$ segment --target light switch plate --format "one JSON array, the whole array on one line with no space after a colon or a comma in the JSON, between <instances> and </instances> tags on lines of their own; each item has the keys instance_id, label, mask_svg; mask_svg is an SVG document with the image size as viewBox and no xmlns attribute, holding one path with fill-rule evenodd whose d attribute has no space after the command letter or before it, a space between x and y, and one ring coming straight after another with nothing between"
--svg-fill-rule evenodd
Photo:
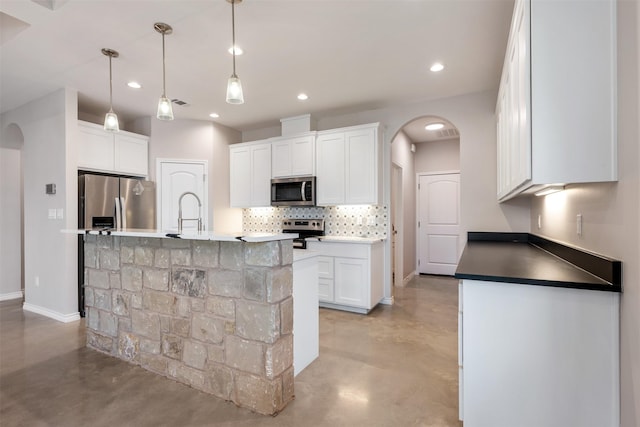
<instances>
[{"instance_id":1,"label":"light switch plate","mask_svg":"<svg viewBox=\"0 0 640 427\"><path fill-rule=\"evenodd\" d=\"M56 209L48 209L48 219L56 219Z\"/></svg>"},{"instance_id":2,"label":"light switch plate","mask_svg":"<svg viewBox=\"0 0 640 427\"><path fill-rule=\"evenodd\" d=\"M56 214L57 219L62 219L64 218L63 211L64 213L64 209L62 208L58 208Z\"/></svg>"}]
</instances>

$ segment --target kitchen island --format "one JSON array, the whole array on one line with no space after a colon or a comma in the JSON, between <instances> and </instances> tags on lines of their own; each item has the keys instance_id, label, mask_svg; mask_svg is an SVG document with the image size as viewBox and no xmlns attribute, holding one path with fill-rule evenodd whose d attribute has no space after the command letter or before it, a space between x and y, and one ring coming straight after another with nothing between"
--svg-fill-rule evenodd
<instances>
[{"instance_id":1,"label":"kitchen island","mask_svg":"<svg viewBox=\"0 0 640 427\"><path fill-rule=\"evenodd\" d=\"M528 233L469 233L468 241L458 265L456 277L461 279L459 287L459 351L460 417L468 427L481 426L619 426L619 296L622 289L621 262Z\"/></svg>"},{"instance_id":2,"label":"kitchen island","mask_svg":"<svg viewBox=\"0 0 640 427\"><path fill-rule=\"evenodd\" d=\"M258 234L242 235L209 233L177 234L146 230L81 230L76 232L85 235L85 291L87 339L88 346L259 413L273 415L282 410L294 397L293 340L293 251L291 234Z\"/></svg>"}]
</instances>

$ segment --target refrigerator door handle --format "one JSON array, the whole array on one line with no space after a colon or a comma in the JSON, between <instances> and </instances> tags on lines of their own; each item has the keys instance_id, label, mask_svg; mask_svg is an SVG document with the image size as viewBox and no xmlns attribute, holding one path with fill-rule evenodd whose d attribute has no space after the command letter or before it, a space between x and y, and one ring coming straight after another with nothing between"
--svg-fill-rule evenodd
<instances>
[{"instance_id":1,"label":"refrigerator door handle","mask_svg":"<svg viewBox=\"0 0 640 427\"><path fill-rule=\"evenodd\" d=\"M115 201L115 228L117 229L121 229L122 227L121 205L120 202L121 202L121 198L116 196Z\"/></svg>"},{"instance_id":2,"label":"refrigerator door handle","mask_svg":"<svg viewBox=\"0 0 640 427\"><path fill-rule=\"evenodd\" d=\"M122 230L127 228L127 224L126 217L127 217L126 210L125 199L122 197L120 197L120 208L121 222L121 226Z\"/></svg>"}]
</instances>

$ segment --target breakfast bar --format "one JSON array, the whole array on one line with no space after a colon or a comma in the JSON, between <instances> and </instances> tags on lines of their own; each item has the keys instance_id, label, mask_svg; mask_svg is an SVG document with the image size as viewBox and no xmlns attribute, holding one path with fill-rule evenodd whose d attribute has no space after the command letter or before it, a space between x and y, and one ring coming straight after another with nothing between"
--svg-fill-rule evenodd
<instances>
[{"instance_id":1,"label":"breakfast bar","mask_svg":"<svg viewBox=\"0 0 640 427\"><path fill-rule=\"evenodd\" d=\"M79 230L84 235L85 279L85 302L87 309L87 346L262 414L277 414L294 398L293 339L293 251L291 234L258 234L242 235L207 233L169 234L152 230L119 231Z\"/></svg>"}]
</instances>

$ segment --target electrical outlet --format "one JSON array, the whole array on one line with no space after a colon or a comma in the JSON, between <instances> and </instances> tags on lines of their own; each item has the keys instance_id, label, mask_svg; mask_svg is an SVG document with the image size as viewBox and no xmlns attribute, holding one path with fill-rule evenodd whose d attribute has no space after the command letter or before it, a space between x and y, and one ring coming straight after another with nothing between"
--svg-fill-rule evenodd
<instances>
[{"instance_id":1,"label":"electrical outlet","mask_svg":"<svg viewBox=\"0 0 640 427\"><path fill-rule=\"evenodd\" d=\"M583 228L583 221L582 214L577 214L576 223L576 231L578 236L582 236Z\"/></svg>"}]
</instances>

